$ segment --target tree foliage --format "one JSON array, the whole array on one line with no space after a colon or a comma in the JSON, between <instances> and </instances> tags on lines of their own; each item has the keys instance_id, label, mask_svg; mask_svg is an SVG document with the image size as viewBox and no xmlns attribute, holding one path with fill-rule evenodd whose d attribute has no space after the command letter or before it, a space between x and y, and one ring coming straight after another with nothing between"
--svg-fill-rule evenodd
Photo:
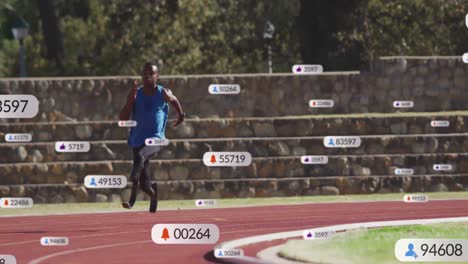
<instances>
[{"instance_id":1,"label":"tree foliage","mask_svg":"<svg viewBox=\"0 0 468 264\"><path fill-rule=\"evenodd\" d=\"M366 66L371 61L381 56L393 56L397 55L416 56L441 56L445 55L460 56L464 53L468 39L468 29L465 24L465 16L468 9L468 1L460 0L397 0L389 1L367 0L362 2L350 17L350 26L346 30L338 31L335 35L341 44L339 49L342 53L348 50L359 50L359 64Z\"/></svg>"},{"instance_id":2,"label":"tree foliage","mask_svg":"<svg viewBox=\"0 0 468 264\"><path fill-rule=\"evenodd\" d=\"M30 23L30 36L25 40L28 71L29 76L135 75L140 73L141 65L146 61L156 61L163 74L250 73L267 72L266 43L262 36L265 20L271 20L276 30L272 43L274 72L289 72L293 63L315 63L324 65L325 70L357 70L366 68L370 60L383 55L462 55L468 36L468 30L464 24L467 0L293 0L289 1L279 0L158 0L142 1L120 0L54 0L54 11L57 16L64 49L63 66L48 58L41 18L36 1L2 0L16 9L16 15L4 8L0 9L0 76L17 76L18 44L11 36L11 24L19 14Z\"/></svg>"},{"instance_id":3,"label":"tree foliage","mask_svg":"<svg viewBox=\"0 0 468 264\"><path fill-rule=\"evenodd\" d=\"M31 35L26 42L29 76L80 75L122 75L139 74L142 63L149 60L159 64L163 74L236 73L266 71L265 45L262 35L264 19L264 3L270 1L190 0L162 0L144 1L112 0L64 1L55 1L55 10L60 20L60 28L63 35L65 52L64 69L58 69L54 62L45 59L46 52L37 9L33 2L9 1L15 6L29 4L27 18L32 20L36 26L31 27ZM283 17L294 17L298 9L298 0L288 2L273 0L273 4L279 6L271 19L279 29L272 44L275 52L274 59L279 61L276 71L285 71L297 58L296 53L291 48L295 44L289 45L292 33L288 30L294 22ZM0 46L0 55L18 58L15 49L7 47L14 41L10 39L7 44ZM9 61L0 75L9 76L14 71L6 70L17 67Z\"/></svg>"}]
</instances>

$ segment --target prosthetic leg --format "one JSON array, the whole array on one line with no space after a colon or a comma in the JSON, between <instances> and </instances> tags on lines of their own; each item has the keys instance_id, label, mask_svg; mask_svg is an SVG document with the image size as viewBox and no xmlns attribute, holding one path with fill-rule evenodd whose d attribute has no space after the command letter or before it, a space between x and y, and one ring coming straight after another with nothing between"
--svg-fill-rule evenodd
<instances>
[{"instance_id":1,"label":"prosthetic leg","mask_svg":"<svg viewBox=\"0 0 468 264\"><path fill-rule=\"evenodd\" d=\"M149 213L155 213L157 209L158 200L157 199L157 184L151 182L151 177L149 174L149 162L151 158L155 157L160 150L160 146L143 146L138 152L134 160L134 164L130 178L133 184L131 191L130 199L128 203L126 202L122 203L123 208L131 209L136 201L136 195L139 182L142 190L151 197L150 202ZM138 172L140 172L140 176L139 179L137 178Z\"/></svg>"},{"instance_id":2,"label":"prosthetic leg","mask_svg":"<svg viewBox=\"0 0 468 264\"><path fill-rule=\"evenodd\" d=\"M138 163L139 163L141 158L137 160L135 157L134 164L131 174L130 179L132 183L131 193L130 197L129 202L124 202L123 201L122 206L127 209L131 209L135 203L136 199L138 184L138 179L137 174L140 170L140 167Z\"/></svg>"}]
</instances>

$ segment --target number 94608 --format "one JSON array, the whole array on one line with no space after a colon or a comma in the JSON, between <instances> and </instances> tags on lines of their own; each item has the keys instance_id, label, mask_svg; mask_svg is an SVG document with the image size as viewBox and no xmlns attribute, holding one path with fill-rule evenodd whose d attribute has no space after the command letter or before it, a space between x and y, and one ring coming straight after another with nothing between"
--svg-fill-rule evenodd
<instances>
[{"instance_id":1,"label":"number 94608","mask_svg":"<svg viewBox=\"0 0 468 264\"><path fill-rule=\"evenodd\" d=\"M423 252L423 256L427 255L425 254L430 254L434 256L461 256L463 253L462 249L462 244L439 244L441 245L433 244L423 244L421 245L421 249Z\"/></svg>"}]
</instances>

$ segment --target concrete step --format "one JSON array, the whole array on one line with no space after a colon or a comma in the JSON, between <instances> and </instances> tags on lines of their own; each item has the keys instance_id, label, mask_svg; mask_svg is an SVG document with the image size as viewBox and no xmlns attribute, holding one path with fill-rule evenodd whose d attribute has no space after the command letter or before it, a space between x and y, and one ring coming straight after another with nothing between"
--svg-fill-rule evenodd
<instances>
[{"instance_id":1,"label":"concrete step","mask_svg":"<svg viewBox=\"0 0 468 264\"><path fill-rule=\"evenodd\" d=\"M316 165L305 165L301 163L300 156L296 156L257 158L254 157L252 163L246 167L206 167L200 159L170 160L151 160L151 176L153 180L199 180L257 178L321 177L344 176L382 176L395 175L395 168L413 168L414 175L453 174L468 173L468 153L435 153L433 154L410 154L343 156L329 156L328 164ZM124 175L128 177L131 171L132 161L105 161L28 163L0 165L0 184L40 184L83 183L85 175ZM441 172L433 170L433 164L449 164L453 166L452 171Z\"/></svg>"},{"instance_id":2,"label":"concrete step","mask_svg":"<svg viewBox=\"0 0 468 264\"><path fill-rule=\"evenodd\" d=\"M294 155L351 155L374 154L433 153L468 152L468 133L454 133L450 134L377 135L361 135L362 142L360 148L326 148L323 144L323 137L281 137L259 138L221 138L199 139L181 139L171 140L170 144L164 147L157 158L162 159L201 159L206 151L248 151L254 157L270 157ZM65 161L88 161L111 160L133 160L133 155L130 147L123 141L93 141L89 153L56 153L54 142L38 143L12 143L0 144L0 163L42 162Z\"/></svg>"},{"instance_id":3,"label":"concrete step","mask_svg":"<svg viewBox=\"0 0 468 264\"><path fill-rule=\"evenodd\" d=\"M320 195L359 194L384 193L394 192L403 194L414 192L463 191L468 191L468 174L459 174L457 175L425 175L409 177L395 176L363 177L309 177L279 178L230 179L169 181L157 181L158 187L158 196L160 200L240 198L265 197L303 196ZM35 204L46 203L81 202L113 202L128 201L130 194L130 187L123 189L86 189L82 184L30 184L26 185L0 185L0 194L4 197L32 197ZM140 189L137 196L137 200L149 200Z\"/></svg>"},{"instance_id":4,"label":"concrete step","mask_svg":"<svg viewBox=\"0 0 468 264\"><path fill-rule=\"evenodd\" d=\"M262 118L187 119L180 127L173 129L171 119L168 123L166 137L173 139L207 138L230 137L254 137L319 136L327 135L332 131L337 135L353 134L358 135L411 134L460 133L467 131L468 117L468 111L463 112L421 113L408 113L403 116L399 114L371 114L365 115L315 116L311 115L305 116ZM37 142L85 140L91 141L104 140L123 140L128 137L129 129L118 127L118 121L80 121L78 122L60 122L50 123L44 122L0 123L0 141L4 140L2 134L11 133L29 133L33 135L33 141ZM431 127L431 120L446 120L450 122L450 127Z\"/></svg>"}]
</instances>

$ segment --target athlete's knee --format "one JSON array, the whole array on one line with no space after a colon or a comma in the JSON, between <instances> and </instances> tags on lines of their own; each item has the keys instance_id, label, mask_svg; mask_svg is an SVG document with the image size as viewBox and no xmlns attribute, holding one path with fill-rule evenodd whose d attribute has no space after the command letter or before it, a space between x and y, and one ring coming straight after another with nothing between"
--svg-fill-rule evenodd
<instances>
[{"instance_id":1,"label":"athlete's knee","mask_svg":"<svg viewBox=\"0 0 468 264\"><path fill-rule=\"evenodd\" d=\"M138 180L135 176L134 178L131 178L131 181L134 186L138 185Z\"/></svg>"},{"instance_id":2,"label":"athlete's knee","mask_svg":"<svg viewBox=\"0 0 468 264\"><path fill-rule=\"evenodd\" d=\"M130 175L130 181L134 184L138 184L138 175L137 177L138 170L133 170L131 174Z\"/></svg>"},{"instance_id":3,"label":"athlete's knee","mask_svg":"<svg viewBox=\"0 0 468 264\"><path fill-rule=\"evenodd\" d=\"M145 159L141 159L139 163L138 164L138 170L141 172L146 170L149 165L149 161Z\"/></svg>"},{"instance_id":4,"label":"athlete's knee","mask_svg":"<svg viewBox=\"0 0 468 264\"><path fill-rule=\"evenodd\" d=\"M155 192L151 186L146 186L146 184L141 184L141 189L146 193L151 196L152 196L156 193Z\"/></svg>"}]
</instances>

